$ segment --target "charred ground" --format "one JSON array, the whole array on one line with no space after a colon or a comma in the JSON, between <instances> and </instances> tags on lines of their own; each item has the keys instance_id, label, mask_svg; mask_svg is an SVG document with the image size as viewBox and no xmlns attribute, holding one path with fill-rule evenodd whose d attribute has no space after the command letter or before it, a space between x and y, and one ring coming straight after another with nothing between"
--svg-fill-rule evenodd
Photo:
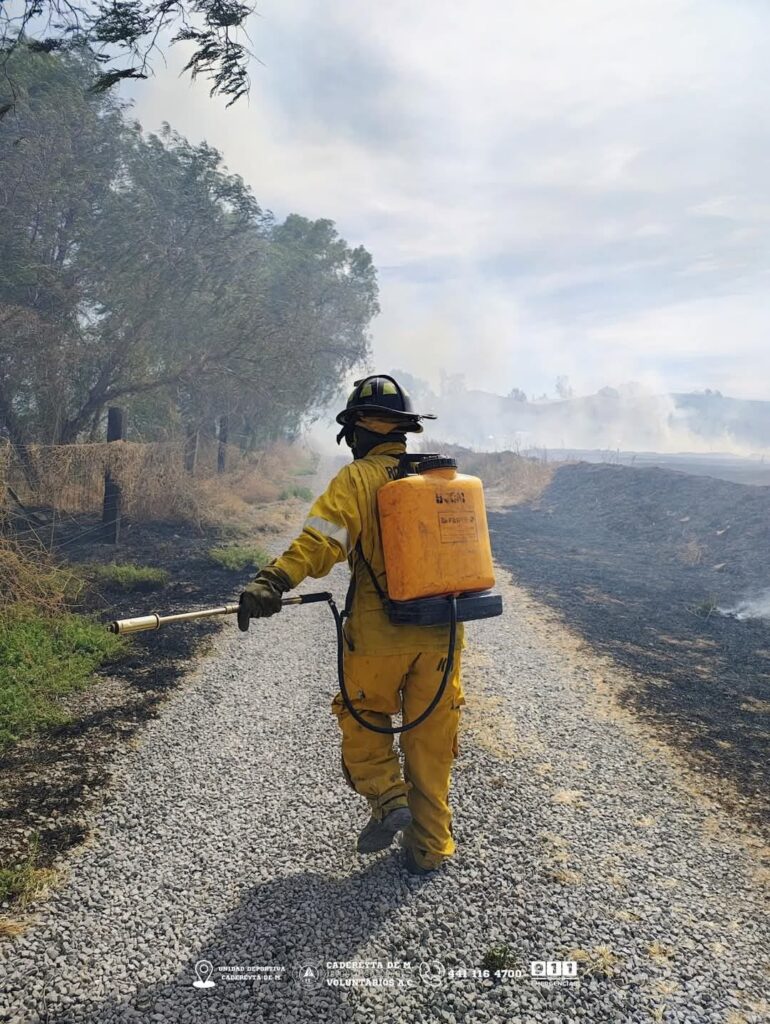
<instances>
[{"instance_id":1,"label":"charred ground","mask_svg":"<svg viewBox=\"0 0 770 1024\"><path fill-rule=\"evenodd\" d=\"M559 611L594 648L632 670L637 681L622 698L644 717L663 727L670 743L694 756L702 770L733 783L742 797L740 810L766 825L770 816L770 764L767 757L770 719L770 623L758 620L738 621L719 612L750 593L770 586L770 489L664 470L581 463L560 468L537 500L489 514L496 556L538 597Z\"/></svg>"}]
</instances>

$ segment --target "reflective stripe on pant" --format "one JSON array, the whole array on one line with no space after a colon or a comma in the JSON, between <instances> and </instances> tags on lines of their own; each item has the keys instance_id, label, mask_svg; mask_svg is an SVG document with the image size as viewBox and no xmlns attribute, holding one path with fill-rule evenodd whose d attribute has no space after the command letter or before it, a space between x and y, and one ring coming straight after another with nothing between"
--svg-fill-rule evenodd
<instances>
[{"instance_id":1,"label":"reflective stripe on pant","mask_svg":"<svg viewBox=\"0 0 770 1024\"><path fill-rule=\"evenodd\" d=\"M367 798L376 818L407 802L414 821L403 837L422 866L434 867L454 852L448 797L452 764L456 755L460 708L464 701L460 680L461 654L456 652L454 667L441 700L425 722L400 736L400 745L404 755L404 776L391 736L372 732L357 723L346 709L340 694L335 697L332 708L341 726L343 770L348 781L357 792ZM445 660L437 651L410 655L369 656L345 652L345 681L352 704L374 725L391 726L391 716L403 708L406 723L417 718L433 699L443 676Z\"/></svg>"}]
</instances>

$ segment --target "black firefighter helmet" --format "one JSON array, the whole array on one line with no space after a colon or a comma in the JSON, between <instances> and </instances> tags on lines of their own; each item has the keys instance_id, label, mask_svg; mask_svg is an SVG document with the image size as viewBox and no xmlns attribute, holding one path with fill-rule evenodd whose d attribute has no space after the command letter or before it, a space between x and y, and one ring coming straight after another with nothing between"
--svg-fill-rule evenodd
<instances>
[{"instance_id":1,"label":"black firefighter helmet","mask_svg":"<svg viewBox=\"0 0 770 1024\"><path fill-rule=\"evenodd\" d=\"M414 410L410 397L394 378L388 375L377 374L355 381L353 390L349 395L346 406L337 416L336 421L343 427L337 438L338 443L351 431L356 421L363 416L374 415L393 421L402 431L420 432L422 428L419 422L424 419L436 419L435 414L417 414Z\"/></svg>"}]
</instances>

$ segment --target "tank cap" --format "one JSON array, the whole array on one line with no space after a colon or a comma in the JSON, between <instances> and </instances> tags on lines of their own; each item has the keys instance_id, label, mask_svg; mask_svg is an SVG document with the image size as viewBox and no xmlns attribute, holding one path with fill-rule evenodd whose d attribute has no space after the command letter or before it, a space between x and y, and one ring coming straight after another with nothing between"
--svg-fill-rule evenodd
<instances>
[{"instance_id":1,"label":"tank cap","mask_svg":"<svg viewBox=\"0 0 770 1024\"><path fill-rule=\"evenodd\" d=\"M448 457L430 456L415 465L416 472L423 473L427 471L448 468L457 469L457 462L454 458Z\"/></svg>"}]
</instances>

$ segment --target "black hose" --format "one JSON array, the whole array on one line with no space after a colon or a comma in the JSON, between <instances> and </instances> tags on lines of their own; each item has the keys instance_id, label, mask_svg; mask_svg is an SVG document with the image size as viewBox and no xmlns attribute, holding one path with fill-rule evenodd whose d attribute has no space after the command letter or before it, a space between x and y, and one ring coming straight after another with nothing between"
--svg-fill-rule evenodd
<instances>
[{"instance_id":1,"label":"black hose","mask_svg":"<svg viewBox=\"0 0 770 1024\"><path fill-rule=\"evenodd\" d=\"M443 695L453 668L456 642L457 615L456 598L452 595L446 599L450 602L449 640L445 671L437 691L428 707L415 719L398 727L387 727L377 726L367 721L353 705L347 691L344 676L344 640L341 615L333 599L328 600L334 616L337 634L337 660L339 684L340 690L345 706L355 721L368 730L381 734L392 735L399 734L415 728L427 719L437 705Z\"/></svg>"}]
</instances>

